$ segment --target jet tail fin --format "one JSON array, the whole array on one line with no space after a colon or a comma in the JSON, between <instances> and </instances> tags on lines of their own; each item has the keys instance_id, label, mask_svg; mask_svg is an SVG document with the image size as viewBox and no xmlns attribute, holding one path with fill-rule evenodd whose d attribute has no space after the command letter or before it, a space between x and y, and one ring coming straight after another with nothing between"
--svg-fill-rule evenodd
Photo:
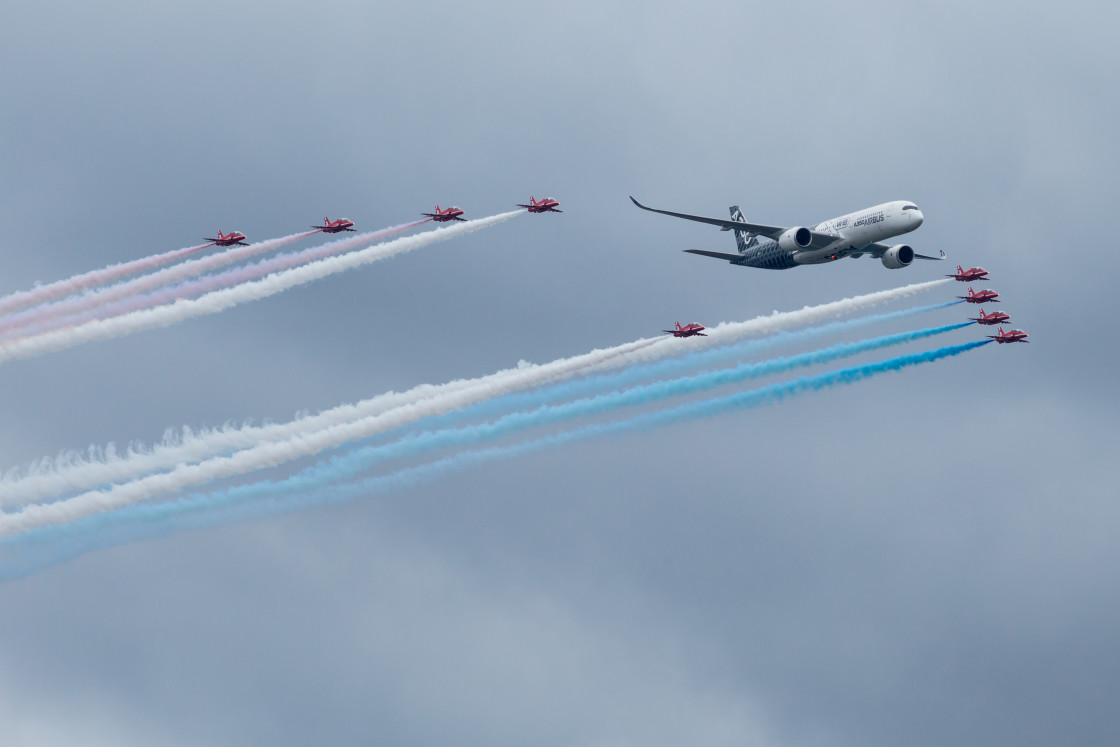
<instances>
[{"instance_id":1,"label":"jet tail fin","mask_svg":"<svg viewBox=\"0 0 1120 747\"><path fill-rule=\"evenodd\" d=\"M758 244L757 236L746 231L734 229L737 247L740 254L744 254L749 250ZM738 205L729 207L732 221L739 222L746 222L745 218Z\"/></svg>"}]
</instances>

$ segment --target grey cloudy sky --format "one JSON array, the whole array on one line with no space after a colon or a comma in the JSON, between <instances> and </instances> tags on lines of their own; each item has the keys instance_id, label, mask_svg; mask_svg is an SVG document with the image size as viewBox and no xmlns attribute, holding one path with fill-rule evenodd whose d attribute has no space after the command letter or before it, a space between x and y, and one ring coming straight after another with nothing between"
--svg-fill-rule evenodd
<instances>
[{"instance_id":1,"label":"grey cloudy sky","mask_svg":"<svg viewBox=\"0 0 1120 747\"><path fill-rule=\"evenodd\" d=\"M1120 14L1111 4L698 3L424 4L205 2L182 4L11 3L0 10L0 294L196 241L220 228L263 238L291 233L329 213L372 228L398 223L439 202L485 216L542 193L563 200L563 216L531 216L204 319L0 366L0 469L89 444L157 440L168 427L288 417L416 384L484 374L526 359L540 362L646 336L674 321L739 320L938 276L948 263L891 271L868 259L770 274L681 254L681 248L731 249L728 234L633 209L629 193L655 206L719 216L738 203L752 221L805 224L894 198L916 200L927 220L911 241L917 250L984 267L1033 344L977 353L770 407L536 454L388 496L115 548L0 586L0 716L6 744L771 744L1115 744L1120 725L1112 695L1120 690L1117 428L1114 242L1120 54L1113 38ZM944 324L964 316L957 307L934 316Z\"/></svg>"}]
</instances>

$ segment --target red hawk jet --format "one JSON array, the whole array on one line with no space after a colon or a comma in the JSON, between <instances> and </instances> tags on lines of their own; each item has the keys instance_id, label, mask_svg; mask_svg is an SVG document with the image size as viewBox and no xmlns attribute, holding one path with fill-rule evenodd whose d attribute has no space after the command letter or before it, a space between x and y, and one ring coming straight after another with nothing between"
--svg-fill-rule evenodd
<instances>
[{"instance_id":1,"label":"red hawk jet","mask_svg":"<svg viewBox=\"0 0 1120 747\"><path fill-rule=\"evenodd\" d=\"M978 304L988 302L998 302L998 293L990 289L986 289L976 292L970 287L969 287L967 296L959 296L958 298L962 299L969 303Z\"/></svg>"},{"instance_id":2,"label":"red hawk jet","mask_svg":"<svg viewBox=\"0 0 1120 747\"><path fill-rule=\"evenodd\" d=\"M454 206L441 210L437 203L434 213L421 213L435 222L461 221L465 222L465 219L460 217L464 212L461 208Z\"/></svg>"},{"instance_id":3,"label":"red hawk jet","mask_svg":"<svg viewBox=\"0 0 1120 747\"><path fill-rule=\"evenodd\" d=\"M696 323L691 323L682 327L678 321L675 325L675 329L671 330L663 330L663 333L671 334L675 337L708 336L702 331L706 329L704 326Z\"/></svg>"},{"instance_id":4,"label":"red hawk jet","mask_svg":"<svg viewBox=\"0 0 1120 747\"><path fill-rule=\"evenodd\" d=\"M324 225L311 226L324 233L337 233L345 231L355 232L354 225L353 221L343 218L332 221L327 217L324 217Z\"/></svg>"},{"instance_id":5,"label":"red hawk jet","mask_svg":"<svg viewBox=\"0 0 1120 747\"><path fill-rule=\"evenodd\" d=\"M971 282L986 278L989 274L987 270L977 267L973 267L967 270L962 269L961 265L957 265L957 273L946 275L946 276L962 282Z\"/></svg>"},{"instance_id":6,"label":"red hawk jet","mask_svg":"<svg viewBox=\"0 0 1120 747\"><path fill-rule=\"evenodd\" d=\"M517 204L518 207L527 208L529 212L534 213L553 212L562 213L563 211L557 209L559 202L553 198L544 198L537 202L531 195L530 204Z\"/></svg>"},{"instance_id":7,"label":"red hawk jet","mask_svg":"<svg viewBox=\"0 0 1120 747\"><path fill-rule=\"evenodd\" d=\"M233 231L228 234L223 234L219 229L218 238L205 238L205 240L211 242L212 245L228 247L237 244L248 246L244 239L248 238L241 232Z\"/></svg>"},{"instance_id":8,"label":"red hawk jet","mask_svg":"<svg viewBox=\"0 0 1120 747\"><path fill-rule=\"evenodd\" d=\"M1021 330L1015 329L1006 332L999 326L997 335L989 335L988 337L1000 344L1019 342L1028 343L1028 334Z\"/></svg>"},{"instance_id":9,"label":"red hawk jet","mask_svg":"<svg viewBox=\"0 0 1120 747\"><path fill-rule=\"evenodd\" d=\"M1010 317L1007 313L1000 311L995 311L990 314L986 314L982 308L979 311L980 316L976 318L970 318L970 320L982 325L994 325L1009 321Z\"/></svg>"}]
</instances>

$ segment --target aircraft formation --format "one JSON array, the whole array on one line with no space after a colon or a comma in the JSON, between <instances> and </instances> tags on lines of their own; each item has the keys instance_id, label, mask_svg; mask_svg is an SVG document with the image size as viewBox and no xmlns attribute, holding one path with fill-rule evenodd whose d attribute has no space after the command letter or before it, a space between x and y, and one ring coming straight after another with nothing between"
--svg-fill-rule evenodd
<instances>
[{"instance_id":1,"label":"aircraft formation","mask_svg":"<svg viewBox=\"0 0 1120 747\"><path fill-rule=\"evenodd\" d=\"M435 431L422 440L407 435L370 452L363 447L333 458L329 470L315 465L292 476L308 504L399 487L402 481L432 479L481 459L509 458L538 448L769 403L802 392L817 391L960 354L990 344L1028 342L1026 331L1004 328L1011 314L981 309L967 321L858 339L794 355L758 360L741 357L752 337L782 333L786 341L941 309L960 303L999 303L999 292L972 288L954 300L844 322L833 318L954 282L975 283L989 276L985 268L957 266L955 274L811 307L712 326L692 322L659 331L673 338L708 338L679 344L659 335L540 364L507 369L465 383L461 380L381 395L266 428L247 425L237 430L238 447L230 454L228 430L185 432L181 441L121 457L60 458L51 465L0 475L0 551L9 538L65 524L70 532L97 534L97 524L82 522L106 511L119 511L116 527L134 506L138 523L147 527L148 512L139 502L275 466L278 453L286 460L313 456L366 438L473 405L492 401L499 412L504 395L518 393L498 420ZM250 244L243 232L221 232L206 240L227 250L178 264L170 264L203 247L193 246L115 265L0 298L0 363L166 325L255 300L331 275L504 222L522 213L560 212L558 200L532 197L514 210L467 221L462 207L437 207L420 219L360 234L353 219L326 217L311 230ZM806 227L780 227L746 222L736 206L729 221L649 209L635 201L639 208L711 224L735 233L738 255L689 250L744 266L779 269L870 254L889 268L905 267L914 259L944 259L914 253L908 245L887 243L892 237L914 230L924 219L916 205L901 200ZM728 383L777 374L953 332L973 324L998 327L995 335L767 384L623 418L624 409L715 389ZM480 451L440 455L451 447L480 446L497 435L617 411L620 418ZM430 453L434 461L349 483L380 460ZM317 233L342 234L316 246L246 262ZM217 503L209 493L196 496L210 508L244 500L240 488L225 490ZM174 525L180 505L187 516L196 505L176 502L171 512L160 502L161 515ZM405 236L400 235L429 222L449 225ZM243 496L258 496L262 485L246 483ZM620 370L580 379L607 364ZM18 498L17 511L3 511L4 499ZM733 365L706 367L721 360Z\"/></svg>"},{"instance_id":2,"label":"aircraft formation","mask_svg":"<svg viewBox=\"0 0 1120 747\"><path fill-rule=\"evenodd\" d=\"M434 222L450 222L454 221L465 222L465 211L457 205L441 209L437 203L432 213L420 213ZM346 218L332 220L325 216L322 224L310 226L317 231L328 234L335 234L343 232L355 232L355 222ZM232 231L226 235L219 229L217 238L209 237L203 239L209 243L203 246L229 247L236 245L248 246L246 234L236 231ZM560 213L558 201L550 197L537 200L530 196L530 204L520 204L516 206L525 208L531 213L555 212Z\"/></svg>"},{"instance_id":3,"label":"aircraft formation","mask_svg":"<svg viewBox=\"0 0 1120 747\"><path fill-rule=\"evenodd\" d=\"M978 304L987 303L999 303L998 293L990 288L975 292L970 285L967 295L956 297L968 303ZM986 336L999 344L1019 342L1027 343L1028 334L1022 330L1015 329L1005 332L1002 326L998 326L998 334ZM982 279L986 279L989 273L984 268L974 267L965 270L958 264L957 272L946 276L960 282L970 282ZM980 308L978 317L969 318L969 320L981 325L999 325L1010 320L1010 315L1002 311L996 311L989 313L985 313L984 309Z\"/></svg>"}]
</instances>

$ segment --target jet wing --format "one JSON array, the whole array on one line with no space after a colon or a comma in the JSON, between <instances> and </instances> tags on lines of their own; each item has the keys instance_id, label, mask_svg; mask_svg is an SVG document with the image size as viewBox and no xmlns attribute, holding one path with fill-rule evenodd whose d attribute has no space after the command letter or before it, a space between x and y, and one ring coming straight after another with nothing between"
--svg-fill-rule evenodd
<instances>
[{"instance_id":1,"label":"jet wing","mask_svg":"<svg viewBox=\"0 0 1120 747\"><path fill-rule=\"evenodd\" d=\"M724 230L739 230L771 239L776 240L789 228L698 216L651 208L639 203L633 196L629 197L635 205L644 210L717 226ZM811 231L812 239L810 246L806 249L821 249L829 247L842 239L838 236Z\"/></svg>"},{"instance_id":2,"label":"jet wing","mask_svg":"<svg viewBox=\"0 0 1120 747\"><path fill-rule=\"evenodd\" d=\"M881 243L872 243L848 256L857 257L865 254L869 254L875 258L881 258L884 253L891 247ZM941 256L933 256L923 255L915 252L915 258L926 260L943 260L947 258L946 254L943 250L939 250Z\"/></svg>"}]
</instances>

